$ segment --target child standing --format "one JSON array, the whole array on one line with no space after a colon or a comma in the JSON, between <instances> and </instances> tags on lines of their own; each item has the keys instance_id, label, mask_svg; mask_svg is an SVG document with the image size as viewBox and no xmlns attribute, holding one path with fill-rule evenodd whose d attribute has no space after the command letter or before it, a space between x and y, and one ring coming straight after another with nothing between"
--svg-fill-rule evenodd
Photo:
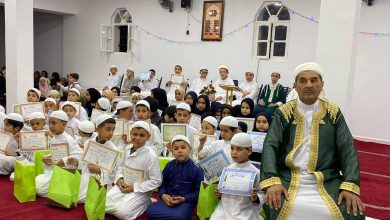
<instances>
[{"instance_id":1,"label":"child standing","mask_svg":"<svg viewBox=\"0 0 390 220\"><path fill-rule=\"evenodd\" d=\"M54 137L50 142L49 147L53 144L63 144L67 143L69 148L69 156L63 158L56 163L52 159L50 155L42 157L42 164L44 168L44 173L37 176L36 179L36 185L37 195L44 197L46 197L48 192L49 185L53 169L55 165L59 166L64 167L70 166L75 168L82 155L83 151L79 146L73 137L72 137L65 132L65 128L67 123L69 119L65 112L61 111L55 111L50 115L49 122L49 128Z\"/></svg>"},{"instance_id":2,"label":"child standing","mask_svg":"<svg viewBox=\"0 0 390 220\"><path fill-rule=\"evenodd\" d=\"M81 90L83 90L78 82L79 78L79 74L75 73L69 73L68 75L67 73L68 85L69 86L65 87L60 83L62 82L57 82L57 86L59 86L61 91L64 92L69 92L70 90L70 89L74 88L80 91Z\"/></svg>"},{"instance_id":3,"label":"child standing","mask_svg":"<svg viewBox=\"0 0 390 220\"><path fill-rule=\"evenodd\" d=\"M107 79L107 84L106 82L105 88L111 89L111 88L116 86L119 87L120 87L119 82L120 84L120 78L118 74L117 73L118 70L116 66L115 65L111 65L110 67L110 71L109 75Z\"/></svg>"},{"instance_id":4,"label":"child standing","mask_svg":"<svg viewBox=\"0 0 390 220\"><path fill-rule=\"evenodd\" d=\"M122 160L118 164L118 168L116 178L115 177L116 186L107 193L106 200L106 212L112 214L121 219L135 219L143 213L144 213L148 205L152 194L152 190L159 186L162 181L161 173L158 159L154 151L147 144L151 134L150 125L149 123L142 121L138 121L133 124L131 132L131 140L132 144L126 146L124 152ZM141 174L138 179L132 182L126 178L127 173L137 172Z\"/></svg>"},{"instance_id":5,"label":"child standing","mask_svg":"<svg viewBox=\"0 0 390 220\"><path fill-rule=\"evenodd\" d=\"M170 161L163 170L163 181L159 189L158 193L161 199L158 202L154 203L148 207L147 212L148 219L152 220L169 219L190 219L194 209L197 203L200 186L200 184L203 179L203 171L199 167L198 168L190 158L191 148L190 142L188 138L182 135L177 135L171 140L172 152L175 158L175 160Z\"/></svg>"},{"instance_id":6,"label":"child standing","mask_svg":"<svg viewBox=\"0 0 390 220\"><path fill-rule=\"evenodd\" d=\"M264 203L264 199L259 186L259 171L256 167L251 164L249 160L249 156L252 152L252 141L249 135L245 133L238 133L232 138L231 145L231 156L234 162L227 168L236 168L248 170L256 170L256 175L252 191L250 196L241 196L226 194L221 194L217 189L214 194L221 199L217 207L209 220L241 219L260 220L260 212L262 203Z\"/></svg>"}]
</instances>

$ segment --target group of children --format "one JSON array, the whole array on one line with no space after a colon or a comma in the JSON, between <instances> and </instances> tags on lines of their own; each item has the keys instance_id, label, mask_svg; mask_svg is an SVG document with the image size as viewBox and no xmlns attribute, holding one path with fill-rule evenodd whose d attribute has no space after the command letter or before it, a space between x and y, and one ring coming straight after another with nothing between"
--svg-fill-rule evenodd
<instances>
[{"instance_id":1,"label":"group of children","mask_svg":"<svg viewBox=\"0 0 390 220\"><path fill-rule=\"evenodd\" d=\"M0 175L12 175L15 161L22 155L18 150L19 132L24 131L46 131L49 138L49 147L65 143L69 145L69 155L55 162L50 155L43 156L42 161L44 173L36 177L36 187L38 196L47 197L53 167L57 166L82 170L80 189L78 199L80 203L85 202L89 177L98 176L102 182L108 186L106 201L106 212L123 219L134 219L146 212L149 219L190 219L197 203L200 185L204 178L203 170L197 166L197 162L221 150L228 156L231 165L228 167L256 170L256 176L251 195L246 197L226 194L221 194L218 190L214 193L221 200L210 219L236 219L241 218L260 219L260 210L264 200L263 193L259 188L259 170L251 164L251 161L261 162L261 153L252 152L252 139L246 132L250 130L266 133L272 119L266 111L257 111L251 94L247 92L241 94L241 103L234 107L217 102L223 100L217 96L211 105L209 95L202 94L198 96L197 92L190 92L185 95L181 88L188 85L187 80L181 84L166 83L174 93L157 88L152 90L149 97L140 96L138 91L131 91L131 100L117 100L113 106L115 98L91 88L85 91L86 104L78 105L83 93L73 86L76 81L67 88L67 101L61 102L60 92L53 90L48 92L48 97L43 101L44 111L32 113L27 119L17 113L0 114L0 123L4 131L15 136L8 145L5 152L0 152ZM94 141L108 148L123 152L111 174L95 165L86 163L80 160L90 141ZM160 130L161 123L188 124L187 136L176 135L167 143L163 143L163 135ZM126 182L124 177L128 168L143 172L143 180L135 183ZM27 91L27 103L40 102L41 92L35 88ZM132 126L125 126L125 135L114 136L117 120L123 120ZM191 114L201 115L201 129L197 130L190 125ZM247 124L239 122L235 117L255 118L254 128L249 129ZM173 158L161 172L158 157L168 157ZM152 191L157 188L160 200L151 203ZM201 134L198 147L194 148L193 134ZM207 135L216 135L218 140L206 144ZM177 102L169 105L163 93L169 98L174 98ZM96 110L106 113L94 118L90 118ZM116 80L112 77L108 82L107 87L114 86ZM219 71L227 76L228 70L224 65ZM175 66L175 74L181 74L181 66ZM115 77L117 68L112 67L110 71ZM128 75L135 74L131 68ZM129 79L128 85L135 84ZM200 71L204 76L205 68ZM115 95L120 94L120 89Z\"/></svg>"}]
</instances>

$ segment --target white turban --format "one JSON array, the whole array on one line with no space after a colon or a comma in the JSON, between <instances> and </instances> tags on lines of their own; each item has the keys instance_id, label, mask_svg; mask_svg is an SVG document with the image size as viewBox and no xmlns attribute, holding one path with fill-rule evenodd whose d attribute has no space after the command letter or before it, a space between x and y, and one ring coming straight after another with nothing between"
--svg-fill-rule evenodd
<instances>
[{"instance_id":1,"label":"white turban","mask_svg":"<svg viewBox=\"0 0 390 220\"><path fill-rule=\"evenodd\" d=\"M295 68L293 73L295 77L297 77L299 73L306 71L312 71L317 73L321 75L322 78L324 75L324 70L318 63L312 62L306 62L308 63L304 63L300 65L299 65Z\"/></svg>"}]
</instances>

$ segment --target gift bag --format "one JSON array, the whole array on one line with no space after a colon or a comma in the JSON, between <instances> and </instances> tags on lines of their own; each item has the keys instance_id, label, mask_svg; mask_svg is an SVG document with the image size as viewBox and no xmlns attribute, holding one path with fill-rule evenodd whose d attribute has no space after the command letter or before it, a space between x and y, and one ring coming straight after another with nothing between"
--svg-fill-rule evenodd
<instances>
[{"instance_id":1,"label":"gift bag","mask_svg":"<svg viewBox=\"0 0 390 220\"><path fill-rule=\"evenodd\" d=\"M218 188L218 184L213 184L207 185L206 183L202 182L201 182L198 200L197 209L197 214L200 220L203 220L207 218L210 218L212 214L217 206L220 200L215 196L214 191L214 190Z\"/></svg>"},{"instance_id":2,"label":"gift bag","mask_svg":"<svg viewBox=\"0 0 390 220\"><path fill-rule=\"evenodd\" d=\"M84 209L87 216L88 220L104 220L105 214L106 194L107 190L106 187L108 186L101 186L100 182L93 177L91 175L89 179L88 187Z\"/></svg>"},{"instance_id":3,"label":"gift bag","mask_svg":"<svg viewBox=\"0 0 390 220\"><path fill-rule=\"evenodd\" d=\"M79 171L75 169L65 169L55 165L51 178L48 191L48 196L46 201L48 205L51 205L66 208L73 208L77 206L79 189L81 180L81 176Z\"/></svg>"},{"instance_id":4,"label":"gift bag","mask_svg":"<svg viewBox=\"0 0 390 220\"><path fill-rule=\"evenodd\" d=\"M163 157L158 157L161 171L163 171L165 167L173 158Z\"/></svg>"},{"instance_id":5,"label":"gift bag","mask_svg":"<svg viewBox=\"0 0 390 220\"><path fill-rule=\"evenodd\" d=\"M36 172L34 163L30 162L26 160L20 161L16 160L15 162L14 175L14 191L13 193L14 195L20 203L32 201L35 201L36 197L35 172Z\"/></svg>"},{"instance_id":6,"label":"gift bag","mask_svg":"<svg viewBox=\"0 0 390 220\"><path fill-rule=\"evenodd\" d=\"M37 176L44 173L44 170L42 166L42 158L44 155L48 155L50 154L50 150L38 150L40 151L35 151L34 154L34 160L36 172L36 176Z\"/></svg>"}]
</instances>

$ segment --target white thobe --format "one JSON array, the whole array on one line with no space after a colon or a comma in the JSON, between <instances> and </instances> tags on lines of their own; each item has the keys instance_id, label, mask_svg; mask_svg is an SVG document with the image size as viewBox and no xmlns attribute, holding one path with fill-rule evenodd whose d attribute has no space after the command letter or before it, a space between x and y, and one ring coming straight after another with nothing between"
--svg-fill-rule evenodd
<instances>
[{"instance_id":1,"label":"white thobe","mask_svg":"<svg viewBox=\"0 0 390 220\"><path fill-rule=\"evenodd\" d=\"M14 168L16 157L4 155L6 154L4 152L0 152L0 175L10 175L14 170ZM7 149L14 151L12 152L17 152L19 147L18 143L17 142L14 137L12 137L7 147Z\"/></svg>"},{"instance_id":2,"label":"white thobe","mask_svg":"<svg viewBox=\"0 0 390 220\"><path fill-rule=\"evenodd\" d=\"M317 181L315 175L307 173L307 166L309 161L310 155L311 136L312 120L314 114L318 111L319 107L319 100L312 105L305 105L298 97L298 108L300 112L305 118L304 135L302 144L294 155L294 159L293 160L294 166L300 169L300 183L298 189L291 212L288 219L291 220L297 220L306 219L309 217L313 220L320 220L333 219L330 211L327 206L325 202L321 197L318 191L317 186Z\"/></svg>"},{"instance_id":3,"label":"white thobe","mask_svg":"<svg viewBox=\"0 0 390 220\"><path fill-rule=\"evenodd\" d=\"M97 174L92 174L90 173L88 168L88 164L84 162L80 162L79 165L79 169L81 169L82 170L80 188L78 198L78 203L84 203L86 199L86 196L88 188L89 180L90 176L93 176L99 179ZM113 182L114 182L117 169L115 165L115 167L111 173L108 173L108 172L101 169L100 180L100 182L107 185L107 189L108 191L111 187ZM118 150L111 141L106 141L103 145L111 149ZM87 147L88 146L88 142L92 140L96 142L96 136L94 139L90 139L85 143L85 147Z\"/></svg>"},{"instance_id":4,"label":"white thobe","mask_svg":"<svg viewBox=\"0 0 390 220\"><path fill-rule=\"evenodd\" d=\"M256 82L252 81L250 82L246 81L244 82L240 82L239 86L237 86L243 90L243 92L247 92L251 93L244 97L242 92L236 92L235 94L236 98L237 99L232 102L232 106L239 105L240 105L242 100L246 98L250 98L256 103L258 96L259 88Z\"/></svg>"},{"instance_id":5,"label":"white thobe","mask_svg":"<svg viewBox=\"0 0 390 220\"><path fill-rule=\"evenodd\" d=\"M65 157L64 156L63 160L66 165L69 158L73 158L79 160L80 160L81 157L83 153L83 151L79 146L75 139L65 132L62 133L62 134L54 136L54 138L50 141L50 145L53 144L57 144L68 143L69 149L69 155L71 156ZM43 168L45 169L43 174L38 175L36 178L36 187L37 195L41 196L42 197L46 197L48 193L48 190L51 177L54 167L54 165L50 166L48 166L43 163L42 164Z\"/></svg>"},{"instance_id":6,"label":"white thobe","mask_svg":"<svg viewBox=\"0 0 390 220\"><path fill-rule=\"evenodd\" d=\"M227 77L228 78L224 79L225 80L219 79L213 83L213 85L216 91L215 98L222 97L222 99L218 102L225 103L226 99L226 90L225 90L218 85L229 85L234 86L234 82L231 78Z\"/></svg>"},{"instance_id":7,"label":"white thobe","mask_svg":"<svg viewBox=\"0 0 390 220\"><path fill-rule=\"evenodd\" d=\"M168 102L170 102L174 100L176 100L175 97L175 90L178 88L184 89L182 90L185 91L185 86L183 86L180 84L174 84L172 83L170 87L169 85L169 91L167 93ZM183 81L183 82L187 82L187 81L184 76Z\"/></svg>"},{"instance_id":8,"label":"white thobe","mask_svg":"<svg viewBox=\"0 0 390 220\"><path fill-rule=\"evenodd\" d=\"M68 120L70 121L67 122L67 126L71 128L72 128L73 131L76 139L77 135L78 137L78 126L80 123L80 121L75 117L72 118Z\"/></svg>"},{"instance_id":9,"label":"white thobe","mask_svg":"<svg viewBox=\"0 0 390 220\"><path fill-rule=\"evenodd\" d=\"M122 193L117 185L108 192L106 198L106 212L112 214L121 219L135 219L146 211L148 205L152 194L152 190L161 185L162 181L162 177L159 162L156 154L150 147L146 146L141 147L131 154L131 149L134 145L126 145L122 160L118 164L115 184L119 179L124 177L124 166L144 171L144 181L141 183L133 183L134 192L126 193Z\"/></svg>"},{"instance_id":10,"label":"white thobe","mask_svg":"<svg viewBox=\"0 0 390 220\"><path fill-rule=\"evenodd\" d=\"M83 108L85 107L81 107L80 110L79 116L77 116L77 119L82 122L83 121L89 120L87 111Z\"/></svg>"},{"instance_id":11,"label":"white thobe","mask_svg":"<svg viewBox=\"0 0 390 220\"><path fill-rule=\"evenodd\" d=\"M113 87L117 86L119 87L120 80L120 76L118 74L112 75L112 74L107 77L107 81L106 85L110 90Z\"/></svg>"},{"instance_id":12,"label":"white thobe","mask_svg":"<svg viewBox=\"0 0 390 220\"><path fill-rule=\"evenodd\" d=\"M190 84L190 89L188 90L193 91L199 95L200 95L200 91L206 86L211 83L210 82L207 78L202 78L198 77L200 78L195 78L192 82L191 86Z\"/></svg>"},{"instance_id":13,"label":"white thobe","mask_svg":"<svg viewBox=\"0 0 390 220\"><path fill-rule=\"evenodd\" d=\"M238 168L248 170L256 170L256 175L253 187L257 189L257 193L260 201L260 203L253 203L249 196L241 196L225 194L222 194L221 199L212 215L211 214L210 220L239 220L243 219L258 220L262 219L260 216L260 212L261 208L265 201L265 197L264 192L260 190L259 183L259 170L248 161L244 163L234 163L228 166L230 168Z\"/></svg>"}]
</instances>

